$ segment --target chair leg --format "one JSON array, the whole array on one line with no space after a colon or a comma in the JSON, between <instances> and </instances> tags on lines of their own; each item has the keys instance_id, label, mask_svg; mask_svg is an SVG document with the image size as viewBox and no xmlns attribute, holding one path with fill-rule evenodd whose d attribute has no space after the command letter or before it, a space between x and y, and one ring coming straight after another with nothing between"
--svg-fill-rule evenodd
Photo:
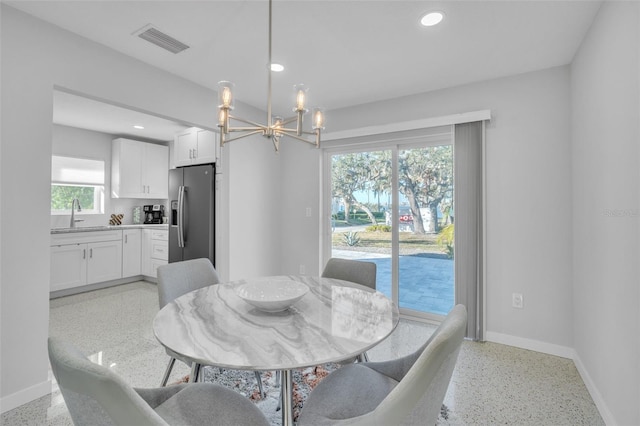
<instances>
[{"instance_id":1,"label":"chair leg","mask_svg":"<svg viewBox=\"0 0 640 426\"><path fill-rule=\"evenodd\" d=\"M194 383L198 381L201 368L201 364L196 363L192 363L191 371L189 381L190 383Z\"/></svg>"},{"instance_id":2,"label":"chair leg","mask_svg":"<svg viewBox=\"0 0 640 426\"><path fill-rule=\"evenodd\" d=\"M264 392L263 385L261 378L261 375L259 371L255 371L256 380L257 382L261 398L262 399L264 399L266 397L266 393Z\"/></svg>"},{"instance_id":3,"label":"chair leg","mask_svg":"<svg viewBox=\"0 0 640 426\"><path fill-rule=\"evenodd\" d=\"M366 352L363 352L357 356L357 361L358 363L365 362L369 362L369 358Z\"/></svg>"},{"instance_id":4,"label":"chair leg","mask_svg":"<svg viewBox=\"0 0 640 426\"><path fill-rule=\"evenodd\" d=\"M171 357L168 364L161 382L161 387L165 387L168 381L171 372L176 360L176 358Z\"/></svg>"},{"instance_id":5,"label":"chair leg","mask_svg":"<svg viewBox=\"0 0 640 426\"><path fill-rule=\"evenodd\" d=\"M282 408L283 398L283 390L282 386L280 386L278 403L276 408L276 412L281 410L280 409Z\"/></svg>"}]
</instances>

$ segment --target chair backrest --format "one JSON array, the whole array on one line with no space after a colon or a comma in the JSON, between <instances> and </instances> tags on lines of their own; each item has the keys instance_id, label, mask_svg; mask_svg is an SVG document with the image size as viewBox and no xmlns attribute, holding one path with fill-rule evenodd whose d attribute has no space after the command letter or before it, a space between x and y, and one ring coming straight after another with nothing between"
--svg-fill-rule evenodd
<instances>
[{"instance_id":1,"label":"chair backrest","mask_svg":"<svg viewBox=\"0 0 640 426\"><path fill-rule=\"evenodd\" d=\"M191 291L215 284L220 282L219 275L208 258L201 258L171 263L161 266L157 269L159 305L160 309L175 299Z\"/></svg>"},{"instance_id":2,"label":"chair backrest","mask_svg":"<svg viewBox=\"0 0 640 426\"><path fill-rule=\"evenodd\" d=\"M377 269L375 263L348 259L330 258L325 266L322 277L340 279L360 284L376 290L376 273Z\"/></svg>"},{"instance_id":3,"label":"chair backrest","mask_svg":"<svg viewBox=\"0 0 640 426\"><path fill-rule=\"evenodd\" d=\"M415 353L397 361L399 366L410 366L398 384L372 412L358 418L358 424L367 424L372 421L377 424L412 425L418 424L435 425L453 372L466 330L467 318L466 308L462 305L456 305L427 342ZM387 363L372 363L367 365L377 370L376 365L392 364L395 360Z\"/></svg>"},{"instance_id":4,"label":"chair backrest","mask_svg":"<svg viewBox=\"0 0 640 426\"><path fill-rule=\"evenodd\" d=\"M135 390L109 369L91 362L74 346L57 338L50 337L48 341L49 356L53 372L73 421L77 425L168 425L138 394Z\"/></svg>"}]
</instances>

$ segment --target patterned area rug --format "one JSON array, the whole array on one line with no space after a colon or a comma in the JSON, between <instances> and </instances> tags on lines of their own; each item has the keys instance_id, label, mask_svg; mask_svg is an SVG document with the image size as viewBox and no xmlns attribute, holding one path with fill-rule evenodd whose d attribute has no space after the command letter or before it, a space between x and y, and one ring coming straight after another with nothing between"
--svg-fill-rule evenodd
<instances>
[{"instance_id":1,"label":"patterned area rug","mask_svg":"<svg viewBox=\"0 0 640 426\"><path fill-rule=\"evenodd\" d=\"M260 396L254 373L249 371L223 370L212 367L204 367L202 374L205 382L211 382L220 384L237 391L252 400L263 412L273 426L281 425L281 412L278 408L280 387L276 380L276 374L272 371L262 372L262 381L266 396L263 400ZM294 420L296 420L308 395L317 384L332 371L340 367L336 364L327 364L300 370L292 371L293 387ZM450 423L451 411L443 404L437 424L446 425ZM182 381L188 381L187 375Z\"/></svg>"}]
</instances>

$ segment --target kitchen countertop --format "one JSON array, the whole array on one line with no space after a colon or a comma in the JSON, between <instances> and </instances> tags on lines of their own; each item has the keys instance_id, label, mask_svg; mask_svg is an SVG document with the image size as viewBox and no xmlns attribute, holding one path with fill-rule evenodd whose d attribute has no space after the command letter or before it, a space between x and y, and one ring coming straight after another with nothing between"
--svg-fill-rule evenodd
<instances>
[{"instance_id":1,"label":"kitchen countertop","mask_svg":"<svg viewBox=\"0 0 640 426\"><path fill-rule=\"evenodd\" d=\"M72 233L86 232L103 231L125 229L151 229L168 230L168 224L133 224L131 225L115 225L93 226L81 226L73 228L55 228L51 229L51 234Z\"/></svg>"}]
</instances>

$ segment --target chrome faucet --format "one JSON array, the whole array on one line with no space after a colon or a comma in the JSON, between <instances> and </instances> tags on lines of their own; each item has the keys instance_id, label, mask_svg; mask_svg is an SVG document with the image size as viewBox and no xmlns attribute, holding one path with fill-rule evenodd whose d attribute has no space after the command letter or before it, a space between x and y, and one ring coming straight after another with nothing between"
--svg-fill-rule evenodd
<instances>
[{"instance_id":1,"label":"chrome faucet","mask_svg":"<svg viewBox=\"0 0 640 426\"><path fill-rule=\"evenodd\" d=\"M81 206L79 200L80 199L75 198L72 200L71 213L70 224L70 228L75 228L76 222L82 221L84 220L75 220L75 212L74 207L76 203L77 205L77 211L81 213Z\"/></svg>"}]
</instances>

